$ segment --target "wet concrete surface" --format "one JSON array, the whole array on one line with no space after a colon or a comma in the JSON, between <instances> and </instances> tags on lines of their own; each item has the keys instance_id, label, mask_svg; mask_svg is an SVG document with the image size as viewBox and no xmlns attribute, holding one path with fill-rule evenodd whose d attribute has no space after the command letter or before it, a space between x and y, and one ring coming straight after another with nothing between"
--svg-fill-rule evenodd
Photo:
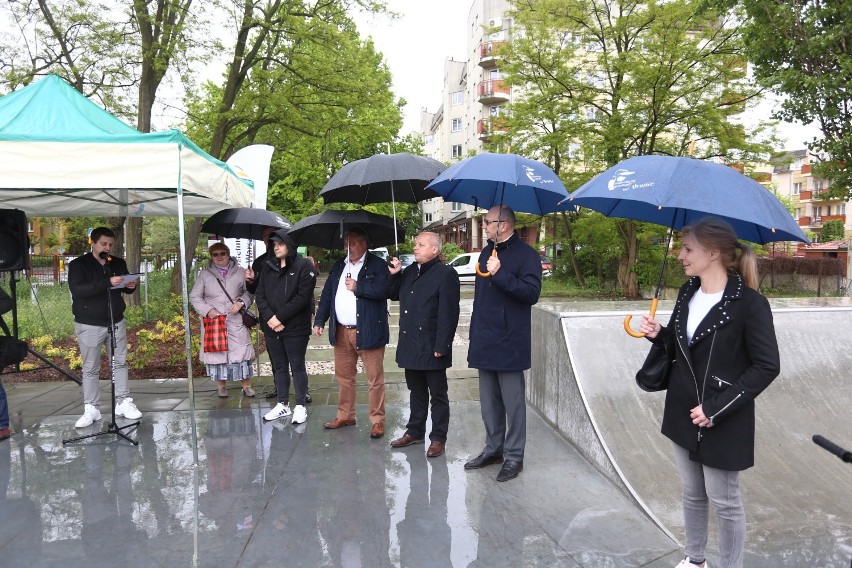
<instances>
[{"instance_id":1,"label":"wet concrete surface","mask_svg":"<svg viewBox=\"0 0 852 568\"><path fill-rule=\"evenodd\" d=\"M261 420L273 401L246 398L234 387L228 399L218 399L212 382L196 379L192 405L186 379L132 381L133 397L144 414L139 428L131 432L138 447L109 434L69 444L62 442L81 433L72 426L82 409L80 387L71 382L7 384L14 437L0 445L0 566L437 566L589 566L673 566L681 559L678 492L670 450L660 446L654 399L620 386L613 391L582 366L618 359L602 355L616 351L634 371L638 342L621 345L605 320L622 309L641 314L647 303L541 302L544 311L558 314L560 331L536 341L554 350L576 348L578 366L550 372L569 378L573 372L592 402L586 410L570 405L557 422L536 393L530 396L526 466L517 480L496 483L497 466L465 472L463 463L480 452L484 440L475 372L466 368L466 346L461 342L454 350L455 363L450 372L451 426L445 455L427 460L422 444L394 451L388 442L404 432L408 397L401 371L393 364L393 347L386 352L388 432L383 439L370 440L363 383L359 385L358 425L330 432L321 427L336 414L337 386L330 374L312 374L310 416L304 426ZM759 428L758 467L745 474L744 490L749 516L749 566L850 566L850 467L803 440L799 449L773 441L773 434L833 426L848 414L847 364L832 351L849 338L847 327L806 314L785 321L779 339L790 348L784 356L791 373L767 402L765 411L778 413L772 429ZM569 440L559 424L585 421L590 407L625 476L649 505L650 515L625 488L587 457L589 449ZM319 363L332 357L326 338L312 339L310 355ZM464 299L461 338L465 340L471 300ZM823 432L842 444L849 425ZM271 390L270 376L253 380L259 394ZM838 339L823 345L825 331L814 334L815 329L836 330ZM626 429L613 417L630 407ZM824 405L818 397L826 388L837 394ZM109 383L102 381L104 408L108 408ZM589 311L598 311L601 321L585 320ZM663 478L650 489L640 480ZM590 341L578 350L576 333ZM810 382L806 389L795 389L798 380ZM782 307L800 309L804 301Z\"/></svg>"}]
</instances>

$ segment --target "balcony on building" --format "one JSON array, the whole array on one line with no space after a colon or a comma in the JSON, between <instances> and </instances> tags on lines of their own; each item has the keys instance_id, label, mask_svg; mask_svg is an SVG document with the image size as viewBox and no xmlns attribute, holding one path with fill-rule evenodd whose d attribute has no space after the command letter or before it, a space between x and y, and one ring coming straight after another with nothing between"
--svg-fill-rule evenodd
<instances>
[{"instance_id":1,"label":"balcony on building","mask_svg":"<svg viewBox=\"0 0 852 568\"><path fill-rule=\"evenodd\" d=\"M811 226L811 217L809 216L800 216L797 221L800 227L807 227Z\"/></svg>"},{"instance_id":2,"label":"balcony on building","mask_svg":"<svg viewBox=\"0 0 852 568\"><path fill-rule=\"evenodd\" d=\"M498 117L490 117L488 118L480 119L477 123L477 132L480 140L488 140L497 132L506 132L505 122Z\"/></svg>"},{"instance_id":3,"label":"balcony on building","mask_svg":"<svg viewBox=\"0 0 852 568\"><path fill-rule=\"evenodd\" d=\"M479 48L479 66L487 69L497 67L501 60L498 54L500 48L507 43L503 41L485 41L480 43Z\"/></svg>"},{"instance_id":4,"label":"balcony on building","mask_svg":"<svg viewBox=\"0 0 852 568\"><path fill-rule=\"evenodd\" d=\"M504 80L499 79L482 81L478 86L478 102L482 104L496 104L508 102L510 99L510 88Z\"/></svg>"},{"instance_id":5,"label":"balcony on building","mask_svg":"<svg viewBox=\"0 0 852 568\"><path fill-rule=\"evenodd\" d=\"M802 190L799 194L799 200L802 201L809 201L812 199L813 193L811 190Z\"/></svg>"}]
</instances>

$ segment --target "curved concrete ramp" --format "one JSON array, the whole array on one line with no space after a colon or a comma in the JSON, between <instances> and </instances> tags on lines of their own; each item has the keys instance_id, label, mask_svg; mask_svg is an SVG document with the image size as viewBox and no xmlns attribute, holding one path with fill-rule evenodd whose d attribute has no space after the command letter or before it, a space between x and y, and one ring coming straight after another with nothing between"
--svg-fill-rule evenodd
<instances>
[{"instance_id":1,"label":"curved concrete ramp","mask_svg":"<svg viewBox=\"0 0 852 568\"><path fill-rule=\"evenodd\" d=\"M848 449L852 447L852 311L846 308L775 309L775 323L782 356L782 373L758 400L756 466L741 475L748 527L745 567L849 566L852 553L852 465L844 463L811 442L813 434L820 434ZM549 417L601 471L635 498L646 511L678 540L683 539L680 487L669 441L659 433L664 393L646 394L635 385L634 376L650 346L646 340L630 338L622 329L623 312L560 313L565 347L549 342L548 349L567 349L568 367L562 366L558 384L563 392L554 395L560 406L572 411ZM707 551L712 565L718 565L715 521L711 521L711 541ZM564 375L574 375L576 384L568 385ZM541 402L532 385L531 400ZM661 318L668 319L668 313L660 312Z\"/></svg>"}]
</instances>

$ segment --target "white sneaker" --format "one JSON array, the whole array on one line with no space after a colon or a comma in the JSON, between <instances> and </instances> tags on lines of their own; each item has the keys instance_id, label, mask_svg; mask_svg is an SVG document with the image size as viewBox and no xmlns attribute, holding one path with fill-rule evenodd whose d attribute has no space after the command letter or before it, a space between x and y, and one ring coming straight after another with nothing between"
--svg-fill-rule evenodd
<instances>
[{"instance_id":1,"label":"white sneaker","mask_svg":"<svg viewBox=\"0 0 852 568\"><path fill-rule=\"evenodd\" d=\"M116 406L115 411L115 416L122 416L125 418L133 420L140 418L142 414L135 405L132 398L125 398L121 403Z\"/></svg>"},{"instance_id":2,"label":"white sneaker","mask_svg":"<svg viewBox=\"0 0 852 568\"><path fill-rule=\"evenodd\" d=\"M84 404L84 413L75 424L75 428L85 428L93 424L93 422L101 420L101 414L98 408L90 404Z\"/></svg>"},{"instance_id":3,"label":"white sneaker","mask_svg":"<svg viewBox=\"0 0 852 568\"><path fill-rule=\"evenodd\" d=\"M677 568L710 568L706 561L701 564L695 564L691 562L688 557L682 560L679 564L674 567Z\"/></svg>"},{"instance_id":4,"label":"white sneaker","mask_svg":"<svg viewBox=\"0 0 852 568\"><path fill-rule=\"evenodd\" d=\"M306 408L302 405L296 405L293 411L292 424L301 424L305 422L307 418L307 413Z\"/></svg>"},{"instance_id":5,"label":"white sneaker","mask_svg":"<svg viewBox=\"0 0 852 568\"><path fill-rule=\"evenodd\" d=\"M288 405L281 403L279 403L268 412L264 416L264 420L271 421L290 416L292 413Z\"/></svg>"}]
</instances>

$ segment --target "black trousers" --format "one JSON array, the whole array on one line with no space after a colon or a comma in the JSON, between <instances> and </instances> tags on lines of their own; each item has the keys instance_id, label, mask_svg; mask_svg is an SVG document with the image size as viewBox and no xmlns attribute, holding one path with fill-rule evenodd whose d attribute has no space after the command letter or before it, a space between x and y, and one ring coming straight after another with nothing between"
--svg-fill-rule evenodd
<instances>
[{"instance_id":1,"label":"black trousers","mask_svg":"<svg viewBox=\"0 0 852 568\"><path fill-rule=\"evenodd\" d=\"M296 405L305 405L308 386L308 376L306 371L305 360L306 352L310 337L309 335L288 337L277 334L277 333L265 333L266 345L272 366L275 383L279 402L285 404L289 403L289 394L291 379L291 370L296 402Z\"/></svg>"},{"instance_id":2,"label":"black trousers","mask_svg":"<svg viewBox=\"0 0 852 568\"><path fill-rule=\"evenodd\" d=\"M410 392L410 417L407 426L408 435L417 438L424 438L429 408L431 403L432 423L432 430L429 436L430 440L446 443L450 415L446 369L434 370L419 370L405 369L406 384Z\"/></svg>"}]
</instances>

